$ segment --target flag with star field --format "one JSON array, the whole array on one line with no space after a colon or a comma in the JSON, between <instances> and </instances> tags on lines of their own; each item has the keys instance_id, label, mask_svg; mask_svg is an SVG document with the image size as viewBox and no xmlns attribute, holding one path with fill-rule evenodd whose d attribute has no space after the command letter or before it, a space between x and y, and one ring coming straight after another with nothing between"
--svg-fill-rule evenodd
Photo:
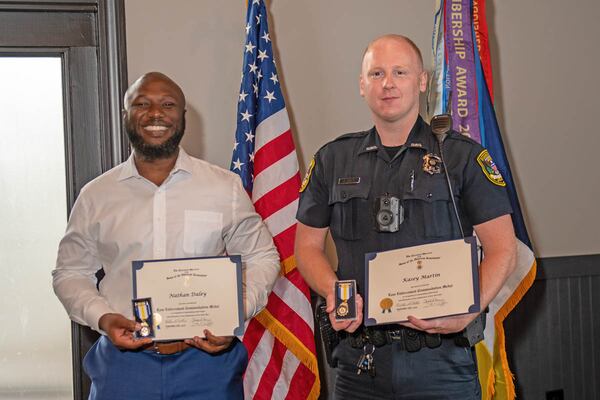
<instances>
[{"instance_id":1,"label":"flag with star field","mask_svg":"<svg viewBox=\"0 0 600 400\"><path fill-rule=\"evenodd\" d=\"M276 282L265 309L248 322L243 340L248 352L249 363L244 378L244 390L246 399L318 399L320 387L314 340L314 328L309 289L296 268L296 264L293 252L296 227L295 216L298 204L300 179L297 156L273 54L272 42L269 34L266 8L263 0L248 1L245 33L246 39L243 52L243 65L237 112L237 126L231 166L231 170L239 175L256 208L272 235L281 259L282 274Z\"/></svg>"}]
</instances>

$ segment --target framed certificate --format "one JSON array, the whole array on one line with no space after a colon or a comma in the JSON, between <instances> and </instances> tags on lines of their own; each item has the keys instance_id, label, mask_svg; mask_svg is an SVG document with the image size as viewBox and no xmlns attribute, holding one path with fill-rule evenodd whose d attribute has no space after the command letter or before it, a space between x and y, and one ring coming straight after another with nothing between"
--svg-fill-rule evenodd
<instances>
[{"instance_id":1,"label":"framed certificate","mask_svg":"<svg viewBox=\"0 0 600 400\"><path fill-rule=\"evenodd\" d=\"M155 341L165 341L185 339L204 335L204 329L209 329L215 336L242 336L244 327L242 287L241 256L233 256L134 261L132 267L134 307L142 300L152 306L146 308L150 314L146 319L152 323L151 331ZM139 307L133 311L137 319L144 311L138 313Z\"/></svg>"},{"instance_id":2,"label":"framed certificate","mask_svg":"<svg viewBox=\"0 0 600 400\"><path fill-rule=\"evenodd\" d=\"M365 258L366 281L365 326L394 323L407 321L409 315L424 319L476 312L480 310L479 283L476 237L468 237L464 239L453 240L376 253L366 253Z\"/></svg>"}]
</instances>

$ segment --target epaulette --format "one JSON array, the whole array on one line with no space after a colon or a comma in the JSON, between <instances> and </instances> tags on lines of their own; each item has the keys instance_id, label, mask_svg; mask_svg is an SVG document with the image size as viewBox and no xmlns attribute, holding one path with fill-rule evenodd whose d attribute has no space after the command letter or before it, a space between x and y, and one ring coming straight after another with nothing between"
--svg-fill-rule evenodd
<instances>
[{"instance_id":1,"label":"epaulette","mask_svg":"<svg viewBox=\"0 0 600 400\"><path fill-rule=\"evenodd\" d=\"M333 142L346 139L355 138L361 138L369 134L369 131L358 131L360 132L356 132L344 134L336 138L331 142Z\"/></svg>"},{"instance_id":2,"label":"epaulette","mask_svg":"<svg viewBox=\"0 0 600 400\"><path fill-rule=\"evenodd\" d=\"M359 132L350 133L342 135L327 143L320 147L312 158L307 169L305 176L301 184L299 191L301 193L306 189L310 181L312 174L314 168L316 164L315 160L321 152L323 150L334 143L345 140L355 138L361 138L367 135L370 131L361 131Z\"/></svg>"},{"instance_id":3,"label":"epaulette","mask_svg":"<svg viewBox=\"0 0 600 400\"><path fill-rule=\"evenodd\" d=\"M473 139L454 130L453 130L448 134L448 138L466 142L470 144L478 144L478 142Z\"/></svg>"},{"instance_id":4,"label":"epaulette","mask_svg":"<svg viewBox=\"0 0 600 400\"><path fill-rule=\"evenodd\" d=\"M326 143L319 148L315 154L320 152L323 149L329 145L337 142L349 139L356 138L362 138L367 135L371 131L358 131L360 132L356 132L344 134Z\"/></svg>"}]
</instances>

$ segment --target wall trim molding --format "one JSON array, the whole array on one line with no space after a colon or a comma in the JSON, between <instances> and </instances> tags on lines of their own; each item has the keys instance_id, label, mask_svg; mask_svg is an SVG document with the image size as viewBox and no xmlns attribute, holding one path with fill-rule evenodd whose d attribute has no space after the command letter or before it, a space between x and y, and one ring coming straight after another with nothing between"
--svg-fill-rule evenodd
<instances>
[{"instance_id":1,"label":"wall trim molding","mask_svg":"<svg viewBox=\"0 0 600 400\"><path fill-rule=\"evenodd\" d=\"M537 273L536 280L556 279L600 275L600 254L584 255L566 256L542 258L537 258Z\"/></svg>"}]
</instances>

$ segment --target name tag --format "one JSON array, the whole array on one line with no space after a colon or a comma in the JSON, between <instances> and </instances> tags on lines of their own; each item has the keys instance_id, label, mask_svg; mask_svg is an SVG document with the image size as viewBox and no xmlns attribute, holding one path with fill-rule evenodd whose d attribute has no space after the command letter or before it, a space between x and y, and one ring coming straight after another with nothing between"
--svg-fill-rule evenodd
<instances>
[{"instance_id":1,"label":"name tag","mask_svg":"<svg viewBox=\"0 0 600 400\"><path fill-rule=\"evenodd\" d=\"M360 183L361 179L360 177L345 177L343 178L338 178L338 182L337 180L338 185L355 185Z\"/></svg>"}]
</instances>

